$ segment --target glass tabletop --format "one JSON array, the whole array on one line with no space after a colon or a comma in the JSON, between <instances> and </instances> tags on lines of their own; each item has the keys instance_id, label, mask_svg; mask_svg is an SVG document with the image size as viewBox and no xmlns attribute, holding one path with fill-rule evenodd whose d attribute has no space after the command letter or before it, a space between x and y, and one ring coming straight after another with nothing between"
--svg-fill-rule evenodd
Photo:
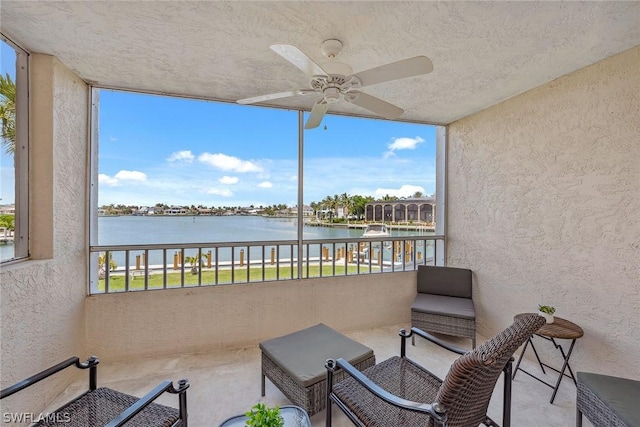
<instances>
[{"instance_id":1,"label":"glass tabletop","mask_svg":"<svg viewBox=\"0 0 640 427\"><path fill-rule=\"evenodd\" d=\"M288 405L280 407L280 412L284 420L284 425L287 427L311 427L310 420L305 410L297 406ZM231 417L221 423L219 427L244 427L246 422L246 417L244 414Z\"/></svg>"}]
</instances>

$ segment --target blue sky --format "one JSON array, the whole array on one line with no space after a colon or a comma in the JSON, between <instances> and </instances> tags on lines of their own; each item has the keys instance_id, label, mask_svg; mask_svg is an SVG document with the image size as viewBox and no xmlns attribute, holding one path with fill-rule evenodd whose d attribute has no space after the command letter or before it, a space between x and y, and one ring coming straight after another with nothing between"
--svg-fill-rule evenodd
<instances>
[{"instance_id":1,"label":"blue sky","mask_svg":"<svg viewBox=\"0 0 640 427\"><path fill-rule=\"evenodd\" d=\"M143 206L158 203L185 205L226 206L266 206L276 204L296 205L298 180L298 116L296 111L283 110L107 90L101 90L99 120L99 205L122 204ZM319 128L304 131L304 204L337 194L372 196L378 198L386 195L411 196L418 190L429 196L435 192L435 127L382 120L352 118L328 114ZM15 174L12 155L0 154L0 204L14 203ZM15 56L11 48L2 42L0 71L15 76Z\"/></svg>"},{"instance_id":2,"label":"blue sky","mask_svg":"<svg viewBox=\"0 0 640 427\"><path fill-rule=\"evenodd\" d=\"M152 205L159 202L168 204L218 206L265 206L275 204L296 205L297 197L298 140L297 112L292 111L105 90L100 90L99 159L99 205L114 204ZM326 195L343 194L381 197L385 195L410 196L419 191L429 195L435 193L435 127L405 123L327 115L321 127L304 132L304 204L322 200Z\"/></svg>"}]
</instances>

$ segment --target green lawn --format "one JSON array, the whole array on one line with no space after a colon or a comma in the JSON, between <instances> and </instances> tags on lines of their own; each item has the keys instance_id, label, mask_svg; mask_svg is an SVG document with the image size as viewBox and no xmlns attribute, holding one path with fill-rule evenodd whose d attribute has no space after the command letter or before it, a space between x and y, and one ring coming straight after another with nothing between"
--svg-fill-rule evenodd
<instances>
[{"instance_id":1,"label":"green lawn","mask_svg":"<svg viewBox=\"0 0 640 427\"><path fill-rule=\"evenodd\" d=\"M228 269L219 269L217 281L213 270L203 270L201 276L201 285L232 284L232 271ZM265 267L264 272L264 280L269 281L290 279L292 275L291 266L279 267L279 276L276 277L276 267ZM109 279L109 292L125 291L125 275L111 275ZM164 276L160 273L154 273L149 276L148 289L162 289L164 285ZM322 269L322 277L345 275L345 265L335 266L335 274L331 265L324 265ZM181 273L172 271L167 273L167 288L181 288ZM247 267L239 267L234 270L233 283L247 283ZM145 286L145 281L143 276L138 275L129 281L129 290L143 290ZM251 267L249 271L249 282L263 282L262 267ZM184 275L184 287L198 286L198 275L192 275L190 269L186 269ZM312 264L309 268L308 276L306 266L303 267L303 278L320 277L320 267ZM347 274L358 274L357 266L351 264L347 269ZM105 287L105 279L100 279L97 290L104 293ZM360 273L369 273L368 265L360 265ZM297 266L294 266L293 273L295 278ZM379 268L373 266L374 271Z\"/></svg>"}]
</instances>

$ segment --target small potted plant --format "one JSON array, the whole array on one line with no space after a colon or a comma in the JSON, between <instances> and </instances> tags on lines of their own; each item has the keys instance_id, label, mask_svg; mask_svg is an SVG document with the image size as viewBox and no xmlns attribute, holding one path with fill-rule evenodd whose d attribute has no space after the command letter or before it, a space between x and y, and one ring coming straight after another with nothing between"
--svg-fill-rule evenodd
<instances>
[{"instance_id":1,"label":"small potted plant","mask_svg":"<svg viewBox=\"0 0 640 427\"><path fill-rule=\"evenodd\" d=\"M554 318L555 308L551 306L543 305L539 305L539 309L538 314L543 317L545 318L547 324L550 324L554 322Z\"/></svg>"},{"instance_id":2,"label":"small potted plant","mask_svg":"<svg viewBox=\"0 0 640 427\"><path fill-rule=\"evenodd\" d=\"M251 410L245 413L246 419L246 426L255 427L284 427L284 419L280 413L280 408L276 405L275 407L271 408L260 402L253 406Z\"/></svg>"}]
</instances>

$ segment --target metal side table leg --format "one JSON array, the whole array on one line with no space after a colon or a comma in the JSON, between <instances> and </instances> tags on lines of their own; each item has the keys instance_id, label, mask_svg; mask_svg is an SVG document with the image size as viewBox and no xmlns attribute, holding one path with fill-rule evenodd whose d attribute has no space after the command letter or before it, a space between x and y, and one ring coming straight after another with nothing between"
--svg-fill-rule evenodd
<instances>
[{"instance_id":1,"label":"metal side table leg","mask_svg":"<svg viewBox=\"0 0 640 427\"><path fill-rule=\"evenodd\" d=\"M557 381L550 402L552 405L560 385L561 381L565 375L564 373L566 369L569 364L569 360L575 344L576 340L577 339L573 339L571 344L569 350L564 358L564 362L562 367L559 373ZM558 346L562 354L564 357L564 353L561 346ZM572 373L571 368L570 371ZM573 373L572 376L573 379ZM575 377L574 380L575 383ZM555 345L555 340L554 343Z\"/></svg>"}]
</instances>

